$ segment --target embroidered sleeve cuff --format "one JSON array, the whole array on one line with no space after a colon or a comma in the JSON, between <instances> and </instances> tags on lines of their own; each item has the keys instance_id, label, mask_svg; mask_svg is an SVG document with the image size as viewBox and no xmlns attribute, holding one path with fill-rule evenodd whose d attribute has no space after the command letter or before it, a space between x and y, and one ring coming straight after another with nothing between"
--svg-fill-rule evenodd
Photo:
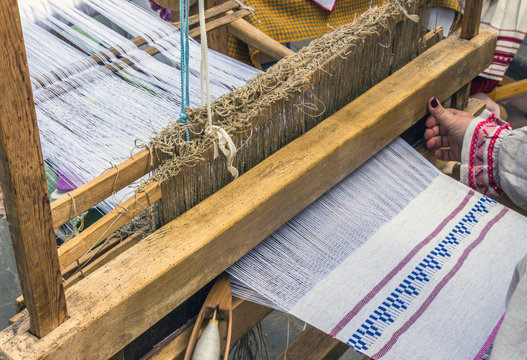
<instances>
[{"instance_id":1,"label":"embroidered sleeve cuff","mask_svg":"<svg viewBox=\"0 0 527 360\"><path fill-rule=\"evenodd\" d=\"M463 143L461 157L461 170L460 168L461 181L472 188L488 196L497 196L503 192L499 185L498 170L496 160L501 142L505 134L511 129L510 124L502 120L496 115L484 110L479 116L472 120L465 133Z\"/></svg>"}]
</instances>

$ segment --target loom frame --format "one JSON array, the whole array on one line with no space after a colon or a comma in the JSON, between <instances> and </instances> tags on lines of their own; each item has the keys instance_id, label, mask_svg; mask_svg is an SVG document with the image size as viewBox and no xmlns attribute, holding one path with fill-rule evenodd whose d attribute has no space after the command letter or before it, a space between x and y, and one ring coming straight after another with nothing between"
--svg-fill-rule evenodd
<instances>
[{"instance_id":1,"label":"loom frame","mask_svg":"<svg viewBox=\"0 0 527 360\"><path fill-rule=\"evenodd\" d=\"M240 178L154 234L147 243L167 241L179 224L185 228L194 218L214 215L217 203L245 188L252 189L256 181L264 192L266 182L272 190L263 201L257 197L248 200L254 210L238 213L238 220L232 215L221 218L227 225L216 222L216 229L211 230L211 238L192 254L185 255L177 269L168 267L164 275L136 287L127 294L133 297L139 294L145 304L140 307L147 313L152 308L158 318L160 313L166 312L212 279L276 228L379 150L427 112L423 105L432 94L443 100L457 91L460 103L465 99L467 82L473 72L478 73L491 61L495 36L484 30L480 35L469 42L452 38L431 53L438 54L452 48L463 49L461 55L452 62L438 70L428 70L434 63L431 54L414 60L411 64L426 68L430 76L421 86L406 90L400 98L386 97L387 104L379 104L379 94L388 92L403 78L396 73L353 102L305 135L291 143ZM74 199L84 199L85 203L76 204L76 213L72 203L65 200L50 206L48 200L42 201L44 210L27 200L43 197L43 177L31 178L33 186L26 193L19 191L27 178L10 172L11 179L1 176L2 186L6 191L15 190L25 214L13 210L12 200L7 199L7 208L12 234L32 221L27 218L40 219L41 213L46 213L46 201L50 214L43 217L42 228L20 238L12 237L16 248L34 239L45 238L46 231L74 216L110 195L118 187L123 187L151 170L149 152L143 152L74 191ZM126 301L117 301L115 307L101 313L78 329L73 336L68 335L68 326L59 326L54 332L49 328L32 325L32 331L41 337L40 341L28 333L27 319L0 333L0 354L9 358L55 358L72 351L81 358L82 352L90 349L84 337L94 330L105 329L110 332L113 328L109 325L124 321L134 312L127 312ZM0 27L0 33L9 35L14 46L8 51L18 63L0 62L4 74L6 64L11 66L7 71L14 76L16 86L29 92L25 103L3 108L0 120L3 159L23 169L43 169L42 155L38 158L39 144L23 138L24 129L21 123L14 127L11 140L6 137L9 117L21 118L21 112L29 125L37 128L20 25L16 25L18 10L15 2L1 4L4 17L12 16L15 26L9 29L10 21L5 21ZM28 259L37 259L47 266L49 273L58 274L70 265L63 261L67 249L62 252L45 245L39 249L34 249L28 253L17 253L17 263L29 263ZM40 293L38 284L22 284L27 303L31 319L45 319L58 318L56 325L66 318L66 308L58 308L58 314L38 313L35 300L50 307L51 300L45 296L31 296ZM81 286L93 290L107 271L125 275L124 261L120 256L71 289L82 293ZM347 137L328 151L327 144L318 142L321 154L317 160L305 163L306 148L311 147L322 134L331 135L336 130L347 132ZM166 276L178 279L184 290L173 299L165 298L159 299L154 290L166 284ZM129 336L116 339L107 339L100 352L100 356L110 356L131 341ZM468 4L462 33L475 34L470 28L479 25L478 17L470 15L471 4L482 5L480 0ZM304 201L291 207L277 199L278 195L302 190ZM343 119L350 116L364 116L365 112L374 118L358 130L346 125ZM194 277L195 270L199 268L199 256L209 260L215 258L222 253L226 257L218 264L213 264L200 276ZM4 146L14 139L36 157L27 160L17 157L12 147ZM133 199L137 207L139 200L154 202L156 197L162 196L159 186L152 185L141 199ZM71 316L75 317L86 301L80 296L72 301ZM52 285L63 299L62 282L58 276ZM132 339L148 328L147 323L134 327ZM457 80L441 86L442 77L460 75ZM37 276L29 269L22 267L20 278ZM396 121L398 111L405 113L409 121L404 123ZM138 251L132 247L121 254L130 259ZM280 203L286 209L275 215L273 208ZM271 219L272 225L260 226L262 217ZM255 232L253 239L247 240L245 234L249 229ZM36 354L25 347L40 344ZM467 56L474 56L478 59L468 65ZM313 179L320 180L321 185L309 186ZM349 152L359 154L356 159L349 160ZM99 324L109 317L114 318L106 324ZM284 182L277 187L271 184L276 181ZM5 82L5 75L1 75L0 83ZM153 305L157 302L164 303L161 307ZM182 274L186 268L189 274ZM185 281L192 284L183 286ZM219 246L223 242L229 246ZM296 169L296 176L291 174Z\"/></svg>"}]
</instances>

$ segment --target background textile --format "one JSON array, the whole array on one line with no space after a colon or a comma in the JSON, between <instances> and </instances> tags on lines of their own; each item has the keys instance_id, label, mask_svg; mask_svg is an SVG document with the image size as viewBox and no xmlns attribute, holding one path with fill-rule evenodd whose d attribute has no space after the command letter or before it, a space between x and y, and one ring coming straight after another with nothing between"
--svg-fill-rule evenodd
<instances>
[{"instance_id":1,"label":"background textile","mask_svg":"<svg viewBox=\"0 0 527 360\"><path fill-rule=\"evenodd\" d=\"M244 4L254 9L254 14L246 17L247 21L277 41L283 43L293 42L316 38L335 28L351 22L370 7L371 0L338 0L333 11L328 12L310 0L246 0ZM258 51L248 46L231 35L228 35L229 55L239 60L250 63ZM435 0L431 2L431 6L446 7L457 11L461 10L456 0ZM374 5L381 5L383 0L373 0Z\"/></svg>"}]
</instances>

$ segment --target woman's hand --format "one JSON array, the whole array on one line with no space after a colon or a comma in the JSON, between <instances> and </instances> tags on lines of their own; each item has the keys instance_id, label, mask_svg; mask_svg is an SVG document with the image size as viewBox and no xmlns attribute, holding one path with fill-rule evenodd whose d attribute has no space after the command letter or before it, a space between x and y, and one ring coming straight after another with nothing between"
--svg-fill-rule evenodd
<instances>
[{"instance_id":1,"label":"woman's hand","mask_svg":"<svg viewBox=\"0 0 527 360\"><path fill-rule=\"evenodd\" d=\"M425 123L426 128L424 135L427 147L431 149L437 149L434 154L438 159L448 161L459 161L465 132L467 128L474 116L466 112L454 109L445 109L435 97L429 100L428 104L428 108L431 115L428 118Z\"/></svg>"}]
</instances>

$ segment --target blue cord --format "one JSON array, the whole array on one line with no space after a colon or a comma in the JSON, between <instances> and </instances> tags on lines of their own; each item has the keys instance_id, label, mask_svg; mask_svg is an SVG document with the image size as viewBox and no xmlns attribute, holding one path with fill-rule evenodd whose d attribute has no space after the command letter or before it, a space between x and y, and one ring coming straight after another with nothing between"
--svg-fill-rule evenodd
<instances>
[{"instance_id":1,"label":"blue cord","mask_svg":"<svg viewBox=\"0 0 527 360\"><path fill-rule=\"evenodd\" d=\"M180 60L181 82L181 108L179 121L184 124L188 123L189 119L185 111L185 107L189 106L189 22L188 18L189 8L189 0L180 1L180 42L181 56ZM186 127L185 134L186 142L189 143L189 131Z\"/></svg>"}]
</instances>

